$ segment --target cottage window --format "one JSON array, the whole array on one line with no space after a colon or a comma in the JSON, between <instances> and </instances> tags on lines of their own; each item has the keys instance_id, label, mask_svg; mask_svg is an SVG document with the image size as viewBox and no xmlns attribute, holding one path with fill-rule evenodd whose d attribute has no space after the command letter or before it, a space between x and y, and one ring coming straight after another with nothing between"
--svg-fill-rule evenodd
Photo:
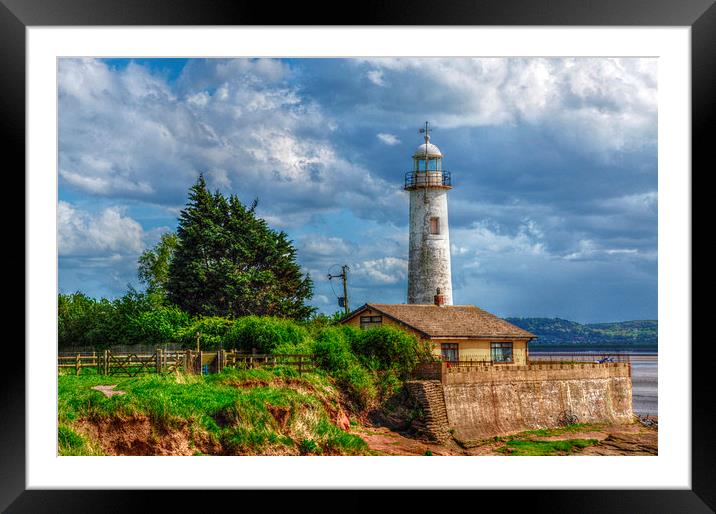
<instances>
[{"instance_id":1,"label":"cottage window","mask_svg":"<svg viewBox=\"0 0 716 514\"><path fill-rule=\"evenodd\" d=\"M437 235L440 233L439 226L439 218L437 217L434 217L430 218L430 234Z\"/></svg>"},{"instance_id":2,"label":"cottage window","mask_svg":"<svg viewBox=\"0 0 716 514\"><path fill-rule=\"evenodd\" d=\"M448 362L459 362L459 356L458 343L441 343L441 352L442 360Z\"/></svg>"},{"instance_id":3,"label":"cottage window","mask_svg":"<svg viewBox=\"0 0 716 514\"><path fill-rule=\"evenodd\" d=\"M382 316L360 316L360 329L367 329L376 327L380 327L382 324Z\"/></svg>"},{"instance_id":4,"label":"cottage window","mask_svg":"<svg viewBox=\"0 0 716 514\"><path fill-rule=\"evenodd\" d=\"M491 345L491 359L493 363L509 363L513 362L513 342L492 342Z\"/></svg>"}]
</instances>

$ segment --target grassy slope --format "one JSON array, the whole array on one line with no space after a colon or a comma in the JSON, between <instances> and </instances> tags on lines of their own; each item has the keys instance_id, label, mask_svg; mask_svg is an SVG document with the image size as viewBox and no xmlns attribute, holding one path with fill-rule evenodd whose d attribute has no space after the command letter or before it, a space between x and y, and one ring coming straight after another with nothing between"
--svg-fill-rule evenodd
<instances>
[{"instance_id":1,"label":"grassy slope","mask_svg":"<svg viewBox=\"0 0 716 514\"><path fill-rule=\"evenodd\" d=\"M75 428L78 421L94 423L104 420L149 417L153 427L163 430L176 430L188 428L193 440L208 440L224 454L261 454L268 450L272 453L333 454L359 454L367 452L367 445L362 439L337 428L331 421L331 412L338 409L338 393L327 376L317 373L305 374L299 378L292 369L271 370L227 370L220 374L205 376L146 375L130 378L98 376L60 376L58 380L59 390L59 446L61 455L96 455L102 453L98 443L83 435ZM127 394L108 397L90 388L95 385L113 385Z\"/></svg>"}]
</instances>

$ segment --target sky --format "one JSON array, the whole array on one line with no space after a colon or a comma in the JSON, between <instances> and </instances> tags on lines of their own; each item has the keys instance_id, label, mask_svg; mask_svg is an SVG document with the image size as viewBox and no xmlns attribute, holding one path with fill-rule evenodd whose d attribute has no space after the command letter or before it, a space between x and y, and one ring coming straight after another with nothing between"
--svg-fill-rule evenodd
<instances>
[{"instance_id":1,"label":"sky","mask_svg":"<svg viewBox=\"0 0 716 514\"><path fill-rule=\"evenodd\" d=\"M443 168L451 172L453 187L448 196L454 304L473 304L500 316L558 317L585 323L657 318L657 61L649 58L353 58L349 59L60 59L58 70L59 105L58 214L59 292L81 291L94 297L121 297L130 285L142 290L136 271L138 255L155 245L163 233L176 229L178 214L186 204L188 190L202 172L210 189L236 195L246 204L258 197L257 213L275 229L285 231L296 246L298 262L315 283L312 304L327 315L336 311L340 283L326 278L348 263L350 308L367 303L405 303L407 298L408 194L401 188L415 148L423 142L417 130L429 120L432 140L444 153Z\"/></svg>"}]
</instances>

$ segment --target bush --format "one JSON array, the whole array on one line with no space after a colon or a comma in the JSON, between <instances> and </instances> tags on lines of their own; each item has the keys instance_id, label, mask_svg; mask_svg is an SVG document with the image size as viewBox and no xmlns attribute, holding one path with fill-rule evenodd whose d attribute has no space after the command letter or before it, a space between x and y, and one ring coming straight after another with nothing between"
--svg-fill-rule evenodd
<instances>
[{"instance_id":1,"label":"bush","mask_svg":"<svg viewBox=\"0 0 716 514\"><path fill-rule=\"evenodd\" d=\"M321 367L329 371L335 371L348 368L350 366L357 363L356 357L352 352L349 335L350 331L346 330L342 327L330 327L322 330L317 334L313 342L312 350L315 358Z\"/></svg>"},{"instance_id":2,"label":"bush","mask_svg":"<svg viewBox=\"0 0 716 514\"><path fill-rule=\"evenodd\" d=\"M351 349L351 340L357 336L358 331L349 327L328 327L318 333L313 343L313 353L318 365L334 376L347 390L352 399L363 406L367 406L377 396L373 378L367 369L363 367Z\"/></svg>"},{"instance_id":3,"label":"bush","mask_svg":"<svg viewBox=\"0 0 716 514\"><path fill-rule=\"evenodd\" d=\"M310 339L307 329L292 320L272 317L247 316L236 320L231 329L227 334L225 340L225 347L234 347L242 351L249 352L255 348L258 353L268 354L273 353L310 353Z\"/></svg>"},{"instance_id":4,"label":"bush","mask_svg":"<svg viewBox=\"0 0 716 514\"><path fill-rule=\"evenodd\" d=\"M235 321L222 317L202 317L196 319L189 325L183 328L178 332L177 337L183 348L195 348L197 344L197 334L199 334L200 349L205 350L215 350L225 347L225 340Z\"/></svg>"},{"instance_id":5,"label":"bush","mask_svg":"<svg viewBox=\"0 0 716 514\"><path fill-rule=\"evenodd\" d=\"M70 295L58 294L58 339L59 347L64 349L76 346L92 346L98 349L105 348L115 344L134 344L138 342L134 320L143 313L151 310L155 307L152 297L134 290L130 288L124 296L112 301L104 298L97 300L78 292Z\"/></svg>"},{"instance_id":6,"label":"bush","mask_svg":"<svg viewBox=\"0 0 716 514\"><path fill-rule=\"evenodd\" d=\"M168 307L160 307L155 310L140 313L133 321L134 334L133 338L142 344L160 345L177 341L182 339L187 334L182 334L182 330L189 326L191 322L189 315L173 305Z\"/></svg>"},{"instance_id":7,"label":"bush","mask_svg":"<svg viewBox=\"0 0 716 514\"><path fill-rule=\"evenodd\" d=\"M356 331L352 334L351 341L352 350L360 359L362 363L371 369L383 371L391 370L403 377L412 371L418 363L432 359L429 346L424 342L419 340L414 336L401 330L389 327L381 327L363 331Z\"/></svg>"},{"instance_id":8,"label":"bush","mask_svg":"<svg viewBox=\"0 0 716 514\"><path fill-rule=\"evenodd\" d=\"M114 310L111 302L107 300L98 301L79 292L67 295L62 294L58 295L58 342L60 349L75 346L109 345L115 336L109 328L114 316Z\"/></svg>"}]
</instances>

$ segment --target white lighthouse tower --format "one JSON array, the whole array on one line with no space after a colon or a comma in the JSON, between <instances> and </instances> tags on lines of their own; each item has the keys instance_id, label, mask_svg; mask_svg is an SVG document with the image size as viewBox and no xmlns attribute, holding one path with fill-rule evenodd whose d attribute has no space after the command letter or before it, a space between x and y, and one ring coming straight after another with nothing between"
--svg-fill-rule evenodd
<instances>
[{"instance_id":1,"label":"white lighthouse tower","mask_svg":"<svg viewBox=\"0 0 716 514\"><path fill-rule=\"evenodd\" d=\"M430 130L427 121L424 128L419 131L424 134L425 142L417 147L413 155L413 170L406 173L404 189L410 193L408 289L407 304L423 304L442 303L452 305L451 265L448 220L447 192L452 188L450 173L442 169L442 155L438 147L430 142Z\"/></svg>"}]
</instances>

